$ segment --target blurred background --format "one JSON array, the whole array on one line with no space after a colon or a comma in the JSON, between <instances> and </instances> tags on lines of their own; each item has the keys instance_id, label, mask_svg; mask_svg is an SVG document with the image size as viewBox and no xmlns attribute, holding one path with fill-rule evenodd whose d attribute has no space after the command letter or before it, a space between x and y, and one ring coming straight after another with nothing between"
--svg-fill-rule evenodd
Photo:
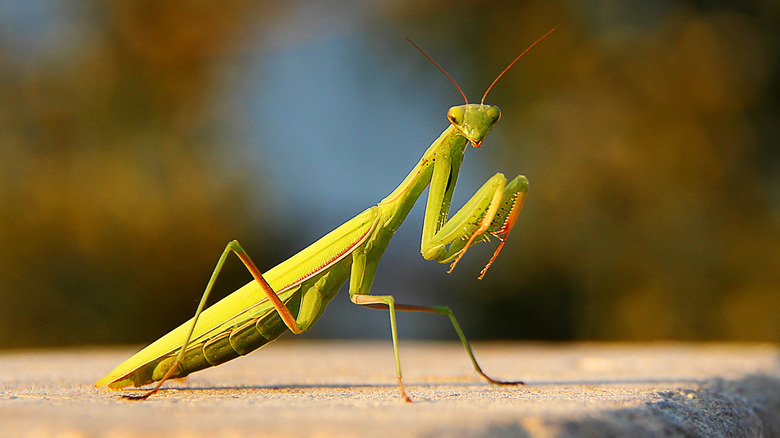
<instances>
[{"instance_id":1,"label":"blurred background","mask_svg":"<svg viewBox=\"0 0 780 438\"><path fill-rule=\"evenodd\" d=\"M415 1L318 2L33 0L0 5L0 348L149 342L191 316L217 259L228 241L237 237L262 270L270 268L390 193L445 127L448 106L463 103L455 87L405 40L407 36L424 48L475 101L510 60L556 24L561 28L526 55L492 90L487 102L500 106L504 116L480 149L468 149L456 191L456 209L494 172L528 175L531 184L526 206L504 250L483 281L475 279L496 246L484 243L471 250L453 273L419 255L423 208L415 208L387 251L374 284L375 293L394 294L401 303L449 304L472 339L780 341L780 4L776 1ZM344 290L307 337L389 337L387 314L351 305ZM399 314L400 335L407 338L456 339L445 317ZM251 278L239 261L232 257L217 286L222 297Z\"/></svg>"}]
</instances>

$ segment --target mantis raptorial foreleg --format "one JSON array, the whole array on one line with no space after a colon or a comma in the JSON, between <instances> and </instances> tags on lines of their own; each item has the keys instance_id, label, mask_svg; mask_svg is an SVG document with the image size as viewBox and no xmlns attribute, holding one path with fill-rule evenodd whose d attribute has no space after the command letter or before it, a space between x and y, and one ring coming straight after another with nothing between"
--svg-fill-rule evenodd
<instances>
[{"instance_id":1,"label":"mantis raptorial foreleg","mask_svg":"<svg viewBox=\"0 0 780 438\"><path fill-rule=\"evenodd\" d=\"M448 200L442 202L440 209L432 208L431 217L439 217L439 221L429 221L427 211L425 226L435 231L428 239L424 230L421 250L424 258L445 263L452 261L450 272L471 245L492 235L498 237L501 242L491 258L481 272L479 278L483 277L487 270L498 255L522 208L526 196L528 181L524 176L518 176L507 185L503 174L497 173L484 184L460 210L446 221ZM431 182L431 191L436 190L440 184Z\"/></svg>"}]
</instances>

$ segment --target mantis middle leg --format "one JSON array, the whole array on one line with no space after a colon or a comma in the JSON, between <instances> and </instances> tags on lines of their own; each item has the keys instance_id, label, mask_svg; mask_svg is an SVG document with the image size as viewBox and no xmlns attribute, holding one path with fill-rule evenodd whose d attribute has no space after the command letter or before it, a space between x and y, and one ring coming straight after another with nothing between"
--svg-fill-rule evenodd
<instances>
[{"instance_id":1,"label":"mantis middle leg","mask_svg":"<svg viewBox=\"0 0 780 438\"><path fill-rule=\"evenodd\" d=\"M396 304L393 296L389 295L361 295L355 294L350 297L351 301L356 304L369 308L389 311L398 382L402 397L408 402L411 402L405 391L402 381L402 374L398 347L396 318L395 311L409 311L433 313L448 316L477 373L487 381L492 384L505 385L524 385L523 381L503 381L492 378L484 373L476 359L470 344L453 313L447 306L425 306L402 304Z\"/></svg>"}]
</instances>

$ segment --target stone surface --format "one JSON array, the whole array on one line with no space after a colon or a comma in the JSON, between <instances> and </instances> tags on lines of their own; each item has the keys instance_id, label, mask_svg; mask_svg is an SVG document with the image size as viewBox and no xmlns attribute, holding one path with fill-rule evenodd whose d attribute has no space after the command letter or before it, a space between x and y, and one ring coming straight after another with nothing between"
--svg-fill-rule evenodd
<instances>
[{"instance_id":1,"label":"stone surface","mask_svg":"<svg viewBox=\"0 0 780 438\"><path fill-rule=\"evenodd\" d=\"M414 404L403 403L398 397L391 343L383 342L315 341L284 339L245 357L167 384L163 391L144 402L123 401L115 391L94 389L91 385L136 350L127 348L14 351L0 352L0 436L58 437L197 436L355 436L531 436L535 437L658 436L780 436L780 354L777 346L753 344L591 344L475 343L475 351L485 372L497 378L526 380L526 387L490 387L475 374L459 343L401 341L401 355L405 384Z\"/></svg>"}]
</instances>

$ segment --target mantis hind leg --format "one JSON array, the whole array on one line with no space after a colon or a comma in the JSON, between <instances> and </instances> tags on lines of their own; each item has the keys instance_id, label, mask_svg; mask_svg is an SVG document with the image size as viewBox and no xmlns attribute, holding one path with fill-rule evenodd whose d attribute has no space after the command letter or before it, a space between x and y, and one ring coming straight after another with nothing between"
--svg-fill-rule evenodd
<instances>
[{"instance_id":1,"label":"mantis hind leg","mask_svg":"<svg viewBox=\"0 0 780 438\"><path fill-rule=\"evenodd\" d=\"M458 336L470 359L476 372L491 384L504 385L524 385L524 381L504 381L495 379L485 374L477 361L469 342L456 319L453 312L446 306L427 306L407 305L399 304L396 308L402 311L411 311L433 313L448 316Z\"/></svg>"},{"instance_id":2,"label":"mantis hind leg","mask_svg":"<svg viewBox=\"0 0 780 438\"><path fill-rule=\"evenodd\" d=\"M171 367L154 388L139 396L131 395L123 395L122 398L133 400L143 400L157 392L164 382L168 380L181 363L197 324L198 319L204 308L214 284L229 254L233 252L238 256L256 280L287 326L293 333L300 334L301 330L291 312L278 297L249 256L240 245L237 240L230 241L221 255L209 280L199 303L189 331L183 342L182 347Z\"/></svg>"},{"instance_id":3,"label":"mantis hind leg","mask_svg":"<svg viewBox=\"0 0 780 438\"><path fill-rule=\"evenodd\" d=\"M475 356L468 340L463 332L452 311L446 306L425 306L402 304L396 304L393 296L387 295L359 295L357 294L350 297L353 303L369 308L383 310L388 310L390 314L392 336L396 365L398 381L402 396L407 402L411 402L405 391L402 381L402 375L398 347L395 311L408 311L432 313L448 316L459 338L469 357L476 372L487 381L492 384L503 385L524 385L523 381L504 381L495 379L484 373Z\"/></svg>"}]
</instances>

